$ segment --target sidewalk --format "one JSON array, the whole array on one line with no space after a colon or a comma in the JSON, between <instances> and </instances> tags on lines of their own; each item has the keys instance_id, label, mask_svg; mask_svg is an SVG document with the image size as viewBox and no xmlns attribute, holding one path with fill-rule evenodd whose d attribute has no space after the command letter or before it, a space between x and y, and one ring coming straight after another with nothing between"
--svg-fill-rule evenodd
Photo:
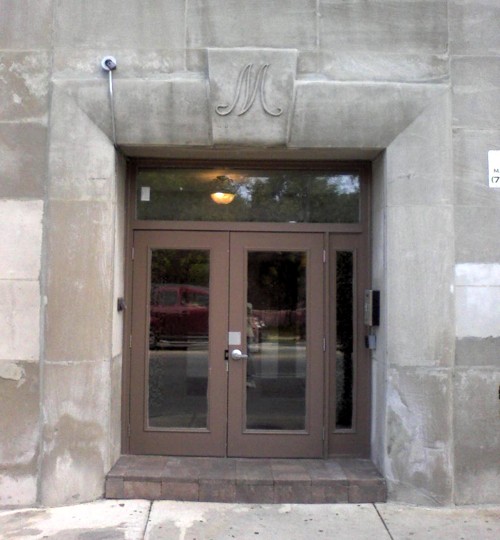
<instances>
[{"instance_id":1,"label":"sidewalk","mask_svg":"<svg viewBox=\"0 0 500 540\"><path fill-rule=\"evenodd\" d=\"M0 539L111 540L211 540L251 539L268 540L313 540L317 539L354 540L419 540L423 539L456 540L498 540L500 536L500 506L488 506L449 508L434 508L414 507L394 504L274 505L200 503L161 501L151 503L143 500L101 500L95 502L65 507L37 509L0 510Z\"/></svg>"}]
</instances>

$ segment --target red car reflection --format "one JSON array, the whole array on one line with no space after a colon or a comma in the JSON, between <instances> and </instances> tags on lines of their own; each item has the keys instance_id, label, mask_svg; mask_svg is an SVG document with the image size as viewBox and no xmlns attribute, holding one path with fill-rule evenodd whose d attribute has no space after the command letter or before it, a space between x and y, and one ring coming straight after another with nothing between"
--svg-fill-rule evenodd
<instances>
[{"instance_id":1,"label":"red car reflection","mask_svg":"<svg viewBox=\"0 0 500 540\"><path fill-rule=\"evenodd\" d=\"M208 339L209 293L208 288L198 286L171 284L153 284L151 290L150 313L150 348L165 347L184 347L198 343L206 343Z\"/></svg>"}]
</instances>

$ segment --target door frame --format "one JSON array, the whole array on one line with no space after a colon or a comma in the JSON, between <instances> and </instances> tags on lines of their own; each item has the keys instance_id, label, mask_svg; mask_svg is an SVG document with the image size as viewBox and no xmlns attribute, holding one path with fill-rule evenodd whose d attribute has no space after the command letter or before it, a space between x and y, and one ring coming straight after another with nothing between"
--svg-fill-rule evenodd
<instances>
[{"instance_id":1,"label":"door frame","mask_svg":"<svg viewBox=\"0 0 500 540\"><path fill-rule=\"evenodd\" d=\"M125 302L122 369L122 454L132 453L129 441L130 427L131 356L132 300L133 232L141 230L199 231L286 232L321 232L328 238L342 239L339 245L344 249L353 250L357 277L354 294L355 301L354 310L356 323L354 329L355 350L358 372L366 374L361 379L357 377L354 392L355 415L352 429L342 430L335 429L335 415L334 392L331 387L333 374L333 342L336 334L328 314L325 315L326 347L330 354L330 360L324 363L324 418L323 457L346 456L370 458L371 397L371 372L370 353L364 346L365 329L362 322L363 300L362 290L371 287L371 209L370 202L371 162L364 161L288 160L237 160L137 159L128 163L127 174L125 261ZM135 180L139 168L213 168L218 167L250 168L255 169L328 170L334 173L357 173L360 179L360 219L358 223L333 223L327 224L305 223L283 223L158 221L142 221L135 218L136 191ZM325 288L325 294L333 302L332 290L333 284L331 253L327 258L328 279ZM368 264L361 264L362 257Z\"/></svg>"},{"instance_id":2,"label":"door frame","mask_svg":"<svg viewBox=\"0 0 500 540\"><path fill-rule=\"evenodd\" d=\"M200 448L205 456L252 457L277 457L281 458L304 457L317 458L323 456L322 430L324 413L323 384L325 353L323 346L326 303L324 289L325 282L324 235L320 233L259 233L191 231L142 231L134 231L134 256L133 323L131 379L138 382L132 386L130 394L131 406L130 419L131 423L130 448L133 453L142 454L200 455ZM248 355L247 327L247 293L248 289L247 258L251 252L281 252L302 254L307 259L306 280L307 332L305 392L305 426L299 430L246 429L247 377L247 362L231 360L232 349L242 349ZM156 250L200 250L210 252L210 300L208 365L207 422L206 427L148 427L148 396L151 382L148 375L152 358L148 341L150 313L152 252ZM240 334L240 344L228 344L229 333Z\"/></svg>"}]
</instances>

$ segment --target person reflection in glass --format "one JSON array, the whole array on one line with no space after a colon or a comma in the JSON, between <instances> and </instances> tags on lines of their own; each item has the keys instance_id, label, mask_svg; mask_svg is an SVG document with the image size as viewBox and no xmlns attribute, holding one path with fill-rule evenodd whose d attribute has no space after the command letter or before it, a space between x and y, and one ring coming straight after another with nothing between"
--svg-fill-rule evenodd
<instances>
[{"instance_id":1,"label":"person reflection in glass","mask_svg":"<svg viewBox=\"0 0 500 540\"><path fill-rule=\"evenodd\" d=\"M253 358L253 353L251 345L255 342L256 337L253 325L254 318L253 315L253 307L251 303L247 303L247 330L246 334L247 350L247 354L248 358L247 361L246 384L247 388L256 389L255 374L255 362Z\"/></svg>"}]
</instances>

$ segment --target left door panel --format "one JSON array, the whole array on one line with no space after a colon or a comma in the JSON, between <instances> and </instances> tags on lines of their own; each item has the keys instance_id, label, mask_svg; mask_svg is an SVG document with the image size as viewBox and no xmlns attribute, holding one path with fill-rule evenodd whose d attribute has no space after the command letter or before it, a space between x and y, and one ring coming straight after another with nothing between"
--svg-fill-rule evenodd
<instances>
[{"instance_id":1,"label":"left door panel","mask_svg":"<svg viewBox=\"0 0 500 540\"><path fill-rule=\"evenodd\" d=\"M227 285L228 251L229 233L163 231L159 232L135 231L134 236L134 265L132 291L132 326L130 424L130 452L141 454L225 456L226 451L227 385L225 354L228 321L228 289Z\"/></svg>"}]
</instances>

